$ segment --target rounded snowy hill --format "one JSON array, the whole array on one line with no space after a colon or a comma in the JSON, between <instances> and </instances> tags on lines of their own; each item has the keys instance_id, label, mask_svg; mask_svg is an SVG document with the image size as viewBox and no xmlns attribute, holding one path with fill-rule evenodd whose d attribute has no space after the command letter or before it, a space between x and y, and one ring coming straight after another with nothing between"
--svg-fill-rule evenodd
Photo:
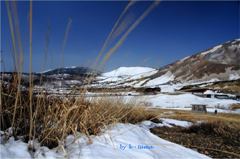
<instances>
[{"instance_id":1,"label":"rounded snowy hill","mask_svg":"<svg viewBox=\"0 0 240 159\"><path fill-rule=\"evenodd\" d=\"M157 70L152 68L146 67L119 67L118 69L108 72L102 74L102 76L109 77L124 76L132 76L136 75L143 74L150 72L156 71Z\"/></svg>"}]
</instances>

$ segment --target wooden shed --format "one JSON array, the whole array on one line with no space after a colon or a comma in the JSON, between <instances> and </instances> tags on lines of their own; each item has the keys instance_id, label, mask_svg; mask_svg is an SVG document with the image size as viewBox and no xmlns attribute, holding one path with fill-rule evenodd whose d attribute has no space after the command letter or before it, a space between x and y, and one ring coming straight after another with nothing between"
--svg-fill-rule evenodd
<instances>
[{"instance_id":1,"label":"wooden shed","mask_svg":"<svg viewBox=\"0 0 240 159\"><path fill-rule=\"evenodd\" d=\"M192 104L192 111L198 112L202 112L206 113L207 112L206 105L196 104Z\"/></svg>"}]
</instances>

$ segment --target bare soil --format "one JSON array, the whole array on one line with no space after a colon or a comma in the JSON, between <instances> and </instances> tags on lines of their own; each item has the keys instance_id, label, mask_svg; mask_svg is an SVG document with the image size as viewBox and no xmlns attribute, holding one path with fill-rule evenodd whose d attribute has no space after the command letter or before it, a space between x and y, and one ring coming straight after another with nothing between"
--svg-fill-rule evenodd
<instances>
[{"instance_id":1,"label":"bare soil","mask_svg":"<svg viewBox=\"0 0 240 159\"><path fill-rule=\"evenodd\" d=\"M203 131L197 131L195 132L185 128L176 126L171 128L167 127L156 127L151 129L151 132L158 136L162 138L170 141L184 146L195 150L210 157L215 158L240 158L240 141L239 143L240 138L235 139L237 138L228 137L220 135L217 135L213 133L206 133Z\"/></svg>"}]
</instances>

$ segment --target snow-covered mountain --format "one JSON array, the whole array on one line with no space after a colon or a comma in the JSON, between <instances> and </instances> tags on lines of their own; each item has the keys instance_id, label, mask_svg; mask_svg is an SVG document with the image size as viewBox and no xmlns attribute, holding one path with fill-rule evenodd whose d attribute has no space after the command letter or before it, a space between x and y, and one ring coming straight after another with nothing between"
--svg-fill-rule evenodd
<instances>
[{"instance_id":1,"label":"snow-covered mountain","mask_svg":"<svg viewBox=\"0 0 240 159\"><path fill-rule=\"evenodd\" d=\"M69 89L73 87L79 87L86 84L86 83L90 83L86 80L87 77L91 77L93 79L102 74L98 71L87 67L79 67L73 66L71 67L66 67L53 69L38 73L33 73L33 82L36 89L37 90L41 88L45 89L50 91L54 89L60 90L61 89ZM14 77L17 73L15 72L1 72L1 78L6 84L13 81ZM27 87L29 86L29 73L23 73L21 77L22 78L21 83L22 86Z\"/></svg>"},{"instance_id":2,"label":"snow-covered mountain","mask_svg":"<svg viewBox=\"0 0 240 159\"><path fill-rule=\"evenodd\" d=\"M103 88L116 87L161 87L162 91L163 89L174 90L187 85L219 81L226 81L240 79L240 39L236 39L211 48L200 52L191 56L186 57L173 63L159 69L157 69L146 67L121 67L112 71L103 73L86 67L71 67L59 68L39 73L34 74L34 83L39 86L42 85L48 89L57 88L69 88L77 86L87 85L91 87L99 87ZM1 75L9 81L12 73L2 73ZM28 81L27 74L24 74L24 80L22 81L28 85ZM91 75L91 81L85 79ZM42 76L42 82L40 85L40 77Z\"/></svg>"},{"instance_id":3,"label":"snow-covered mountain","mask_svg":"<svg viewBox=\"0 0 240 159\"><path fill-rule=\"evenodd\" d=\"M186 57L164 67L159 69L155 69L143 67L121 67L117 69L110 72L104 73L97 78L99 83L106 86L108 85L113 86L133 86L135 87L148 86L152 87L161 85L182 83L186 83L190 84L195 83L200 83L218 81L225 81L239 79L240 77L240 39L236 39L214 47L200 52L191 56Z\"/></svg>"},{"instance_id":4,"label":"snow-covered mountain","mask_svg":"<svg viewBox=\"0 0 240 159\"><path fill-rule=\"evenodd\" d=\"M147 67L121 67L117 69L109 72L104 73L100 76L97 77L97 82L104 86L117 86L115 85L124 86L130 86L134 85L134 83L138 84L142 82L141 79L155 74L159 71L156 69L155 69Z\"/></svg>"},{"instance_id":5,"label":"snow-covered mountain","mask_svg":"<svg viewBox=\"0 0 240 159\"><path fill-rule=\"evenodd\" d=\"M240 78L240 39L230 41L220 45L214 47L202 52L200 52L192 56L185 58L167 66L159 70L158 74L161 76L167 72L171 72L175 76L174 80L182 82L202 82L212 80L231 80L235 79Z\"/></svg>"},{"instance_id":6,"label":"snow-covered mountain","mask_svg":"<svg viewBox=\"0 0 240 159\"><path fill-rule=\"evenodd\" d=\"M101 74L106 77L117 77L115 76L119 77L130 76L134 76L148 73L149 72L153 72L157 70L152 68L146 67L121 67L117 69L110 72L105 73Z\"/></svg>"}]
</instances>

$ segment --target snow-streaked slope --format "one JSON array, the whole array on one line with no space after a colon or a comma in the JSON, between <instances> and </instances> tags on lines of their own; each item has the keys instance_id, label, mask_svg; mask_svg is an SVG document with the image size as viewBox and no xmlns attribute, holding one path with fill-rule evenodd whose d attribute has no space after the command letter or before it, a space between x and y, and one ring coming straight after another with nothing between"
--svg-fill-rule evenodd
<instances>
[{"instance_id":1,"label":"snow-streaked slope","mask_svg":"<svg viewBox=\"0 0 240 159\"><path fill-rule=\"evenodd\" d=\"M191 56L188 56L184 58L166 66L160 69L154 69L146 67L121 67L117 69L110 72L104 73L98 78L100 83L105 83L105 86L109 85L112 86L125 86L142 87L140 86L149 87L159 87L163 85L169 84L169 82L177 84L181 83L183 84L202 83L211 82L213 79L219 81L235 80L240 78L240 43L239 38L213 47L209 49L205 50Z\"/></svg>"},{"instance_id":2,"label":"snow-streaked slope","mask_svg":"<svg viewBox=\"0 0 240 159\"><path fill-rule=\"evenodd\" d=\"M228 80L232 78L237 79L240 74L240 42L237 38L236 40L230 41L213 47L204 51L198 53L191 56L178 61L170 65L159 71L163 73L170 71L174 74L176 81L181 81L182 83L189 82L195 82L200 81L205 82L209 81L214 78L220 81Z\"/></svg>"},{"instance_id":3,"label":"snow-streaked slope","mask_svg":"<svg viewBox=\"0 0 240 159\"><path fill-rule=\"evenodd\" d=\"M207 51L201 53L201 55L206 55L213 52L218 51L216 50L222 47L222 45L219 45L215 47L211 49L210 49Z\"/></svg>"},{"instance_id":4,"label":"snow-streaked slope","mask_svg":"<svg viewBox=\"0 0 240 159\"><path fill-rule=\"evenodd\" d=\"M74 140L74 137L70 135L66 138L65 152L60 149L54 149L50 150L45 147L36 147L36 152L34 156L36 158L69 158L98 159L109 159L113 158L118 159L126 158L133 159L131 158L161 159L159 158L168 159L205 159L209 157L192 150L184 147L162 139L151 133L148 129L141 127L137 125L127 124L117 124L111 128L107 130L102 134L98 136L92 136L91 139L92 143L91 144L86 136L82 135L76 140ZM1 150L0 154L2 159L9 158L30 158L30 155L27 150L27 144L20 141L11 140L11 141L5 144L0 144Z\"/></svg>"},{"instance_id":5,"label":"snow-streaked slope","mask_svg":"<svg viewBox=\"0 0 240 159\"><path fill-rule=\"evenodd\" d=\"M166 83L174 80L174 75L170 72L168 72L163 75L157 78L151 80L146 83L145 86L154 86Z\"/></svg>"},{"instance_id":6,"label":"snow-streaked slope","mask_svg":"<svg viewBox=\"0 0 240 159\"><path fill-rule=\"evenodd\" d=\"M148 77L157 73L159 71L157 70L152 68L146 67L121 67L117 69L110 72L104 73L101 76L97 77L98 82L102 85L106 85L115 86L119 85L122 86L137 86L143 83L143 80L140 79L147 77Z\"/></svg>"}]
</instances>

